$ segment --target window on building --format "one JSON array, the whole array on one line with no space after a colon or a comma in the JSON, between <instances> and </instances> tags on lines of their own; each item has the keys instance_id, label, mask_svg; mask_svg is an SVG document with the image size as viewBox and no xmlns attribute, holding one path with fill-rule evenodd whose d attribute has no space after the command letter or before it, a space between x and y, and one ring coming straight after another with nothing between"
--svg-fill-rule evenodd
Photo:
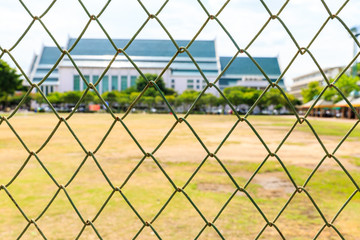
<instances>
[{"instance_id":1,"label":"window on building","mask_svg":"<svg viewBox=\"0 0 360 240\"><path fill-rule=\"evenodd\" d=\"M80 76L78 75L74 75L73 78L73 90L76 91L80 91Z\"/></svg>"},{"instance_id":2,"label":"window on building","mask_svg":"<svg viewBox=\"0 0 360 240\"><path fill-rule=\"evenodd\" d=\"M98 75L93 75L92 78L92 83L94 84L98 81L99 77ZM98 87L100 87L99 84L96 86L96 88L98 92L100 88Z\"/></svg>"},{"instance_id":3,"label":"window on building","mask_svg":"<svg viewBox=\"0 0 360 240\"><path fill-rule=\"evenodd\" d=\"M50 93L54 92L54 87L52 86L50 86Z\"/></svg>"},{"instance_id":4,"label":"window on building","mask_svg":"<svg viewBox=\"0 0 360 240\"><path fill-rule=\"evenodd\" d=\"M198 85L197 84L196 89L200 89L200 86Z\"/></svg>"},{"instance_id":5,"label":"window on building","mask_svg":"<svg viewBox=\"0 0 360 240\"><path fill-rule=\"evenodd\" d=\"M90 83L90 76L88 75L84 75L85 80L89 83ZM81 89L85 90L87 87L87 85L83 82L82 86L83 84L83 88Z\"/></svg>"},{"instance_id":6,"label":"window on building","mask_svg":"<svg viewBox=\"0 0 360 240\"><path fill-rule=\"evenodd\" d=\"M111 90L118 90L118 76L112 76L111 79Z\"/></svg>"},{"instance_id":7,"label":"window on building","mask_svg":"<svg viewBox=\"0 0 360 240\"><path fill-rule=\"evenodd\" d=\"M121 90L126 90L128 87L128 83L127 80L128 82L128 77L126 76L121 76Z\"/></svg>"},{"instance_id":8,"label":"window on building","mask_svg":"<svg viewBox=\"0 0 360 240\"><path fill-rule=\"evenodd\" d=\"M175 79L171 79L171 83L175 83Z\"/></svg>"},{"instance_id":9,"label":"window on building","mask_svg":"<svg viewBox=\"0 0 360 240\"><path fill-rule=\"evenodd\" d=\"M192 79L188 79L187 82L187 89L194 89L194 84L193 86L194 80Z\"/></svg>"},{"instance_id":10,"label":"window on building","mask_svg":"<svg viewBox=\"0 0 360 240\"><path fill-rule=\"evenodd\" d=\"M173 83L171 86L172 89L175 89L175 85Z\"/></svg>"},{"instance_id":11,"label":"window on building","mask_svg":"<svg viewBox=\"0 0 360 240\"><path fill-rule=\"evenodd\" d=\"M197 78L196 83L200 83L200 80L198 79Z\"/></svg>"},{"instance_id":12,"label":"window on building","mask_svg":"<svg viewBox=\"0 0 360 240\"><path fill-rule=\"evenodd\" d=\"M109 78L108 76L104 76L101 82L102 82L102 93L109 91Z\"/></svg>"},{"instance_id":13,"label":"window on building","mask_svg":"<svg viewBox=\"0 0 360 240\"><path fill-rule=\"evenodd\" d=\"M207 85L205 80L202 80L202 89L204 89L206 85Z\"/></svg>"},{"instance_id":14,"label":"window on building","mask_svg":"<svg viewBox=\"0 0 360 240\"><path fill-rule=\"evenodd\" d=\"M136 82L137 76L131 76L130 79L130 85L131 87L136 85Z\"/></svg>"}]
</instances>

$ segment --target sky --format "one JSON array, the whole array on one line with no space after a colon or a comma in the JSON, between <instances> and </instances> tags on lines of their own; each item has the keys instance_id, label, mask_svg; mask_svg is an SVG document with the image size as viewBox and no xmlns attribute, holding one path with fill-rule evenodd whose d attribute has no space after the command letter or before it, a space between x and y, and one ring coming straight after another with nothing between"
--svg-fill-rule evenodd
<instances>
[{"instance_id":1,"label":"sky","mask_svg":"<svg viewBox=\"0 0 360 240\"><path fill-rule=\"evenodd\" d=\"M269 18L269 14L259 0L231 0L220 14L218 18L236 42L240 48L245 48ZM306 47L329 16L321 0L289 0L279 17L291 32L301 48ZM340 66L346 66L352 60L354 53L354 43L349 34L336 18L328 22L309 49L322 68ZM158 17L174 38L185 40L192 39L207 19L207 15L201 7L198 0L169 0ZM78 37L89 19L78 0L57 0L47 14L41 18L60 46L65 46L69 37ZM148 17L137 0L112 0L99 20L111 38L131 38ZM297 52L297 48L279 21L276 19L271 21L262 33L248 48L248 52L254 57L278 57L281 70L285 69ZM19 1L11 0L0 0L0 46L4 49L10 49L33 20ZM11 52L24 70L28 72L33 56L39 53L43 45L55 46L55 44L37 20L29 31L17 46ZM197 38L203 40L215 39L218 56L233 56L237 51L234 45L216 21L212 20L206 26ZM317 70L316 65L308 54L298 56L284 76L286 85L290 86L294 77ZM360 1L350 0L338 15L345 24L350 28L358 25L360 33L360 21L358 14L360 7ZM167 35L156 20L152 19L140 33L137 39L168 39ZM34 16L40 16L52 1L48 0L22 0ZM98 14L107 1L103 0L81 0L91 14ZM83 38L102 38L106 37L97 23L92 21ZM226 1L222 0L201 0L209 13L215 15ZM164 2L164 0L141 0L149 13L155 14ZM274 16L286 1L280 0L264 0ZM334 15L345 1L339 0L323 0ZM16 66L6 54L1 58Z\"/></svg>"}]
</instances>

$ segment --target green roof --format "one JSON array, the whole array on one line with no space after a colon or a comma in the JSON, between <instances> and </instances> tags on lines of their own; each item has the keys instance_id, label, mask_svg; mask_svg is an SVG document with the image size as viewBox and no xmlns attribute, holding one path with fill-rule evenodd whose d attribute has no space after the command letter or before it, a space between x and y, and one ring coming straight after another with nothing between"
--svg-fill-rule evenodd
<instances>
[{"instance_id":1,"label":"green roof","mask_svg":"<svg viewBox=\"0 0 360 240\"><path fill-rule=\"evenodd\" d=\"M171 40L159 40L139 39L135 39L131 44L126 50L126 53L131 56L139 56L162 57L172 57L177 51L175 46ZM76 46L71 52L72 55L114 55L116 52L115 48L113 47L108 39L81 39ZM193 57L216 58L215 49L215 42L212 40L198 40L193 43L189 49L189 51ZM129 41L128 39L113 39L113 41L118 48L124 48ZM175 40L179 47L185 47L189 42L188 40ZM77 39L71 38L69 40L67 48L69 49L74 43ZM179 55L179 56L183 55L187 56L186 52Z\"/></svg>"},{"instance_id":2,"label":"green roof","mask_svg":"<svg viewBox=\"0 0 360 240\"><path fill-rule=\"evenodd\" d=\"M224 78L227 75L263 75L255 64L250 58L246 57L237 57L232 63L223 76ZM277 57L255 57L254 59L260 66L267 75L279 75L281 74ZM233 57L220 57L221 71L225 68L232 58Z\"/></svg>"},{"instance_id":3,"label":"green roof","mask_svg":"<svg viewBox=\"0 0 360 240\"><path fill-rule=\"evenodd\" d=\"M54 65L59 58L61 54L61 53L57 47L50 47L44 46L43 49L40 59L39 65L40 64L49 64Z\"/></svg>"}]
</instances>

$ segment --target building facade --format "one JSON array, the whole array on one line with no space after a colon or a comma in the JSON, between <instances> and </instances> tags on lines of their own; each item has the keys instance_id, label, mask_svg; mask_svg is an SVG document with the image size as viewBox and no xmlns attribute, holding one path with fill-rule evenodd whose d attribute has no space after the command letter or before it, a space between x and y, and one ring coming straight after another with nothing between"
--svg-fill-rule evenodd
<instances>
[{"instance_id":1,"label":"building facade","mask_svg":"<svg viewBox=\"0 0 360 240\"><path fill-rule=\"evenodd\" d=\"M245 57L237 57L223 74L220 80L220 88L223 89L227 87L236 86L241 86L254 88L259 89L265 89L269 85L268 81L256 65L249 58ZM254 57L254 59L259 65L266 74L271 81L275 83L281 74L281 73L277 57ZM220 60L221 71L223 71L231 60L231 57L220 57L219 62ZM282 78L278 83L280 87L281 87L285 90L284 82Z\"/></svg>"},{"instance_id":2,"label":"building facade","mask_svg":"<svg viewBox=\"0 0 360 240\"><path fill-rule=\"evenodd\" d=\"M179 93L189 89L199 91L205 88L206 83L193 61L186 52L180 53L169 66L167 66L178 50L170 40L159 40L139 39L133 41L125 51L133 63L122 53L118 54L111 66L97 86L97 90L101 93L114 90L122 91L135 85L139 73L136 67L145 73L159 74L164 71L163 76L166 87L172 88ZM103 74L108 65L118 52L107 39L80 39L70 53L72 60L88 82L96 83ZM242 86L263 89L269 84L261 72L248 57L238 57L224 73L217 83L221 90L230 86ZM43 83L40 88L46 95L52 92L81 91L85 89L86 85L71 60L66 55ZM187 49L209 82L214 82L230 60L230 57L218 57L214 40L197 40ZM57 47L44 46L41 53L34 57L29 74L31 81L36 83L42 80L59 60L61 53ZM255 60L262 68L272 81L276 81L281 73L277 58L255 58ZM124 47L130 41L125 39L114 39L114 44L119 47ZM77 39L70 38L65 49L71 49ZM186 46L189 41L183 40L176 40L178 46ZM217 90L211 87L208 91L217 95ZM278 83L283 86L283 79Z\"/></svg>"},{"instance_id":3,"label":"building facade","mask_svg":"<svg viewBox=\"0 0 360 240\"><path fill-rule=\"evenodd\" d=\"M315 72L308 73L297 77L293 79L293 83L291 86L290 91L289 93L293 95L297 98L301 100L303 99L302 95L301 94L301 90L308 87L309 82L319 82L321 87L322 86L326 86L326 82L321 72L319 71L313 71ZM325 75L328 79L332 79L336 77L343 69L342 67L333 67L331 68L324 68L323 71Z\"/></svg>"}]
</instances>

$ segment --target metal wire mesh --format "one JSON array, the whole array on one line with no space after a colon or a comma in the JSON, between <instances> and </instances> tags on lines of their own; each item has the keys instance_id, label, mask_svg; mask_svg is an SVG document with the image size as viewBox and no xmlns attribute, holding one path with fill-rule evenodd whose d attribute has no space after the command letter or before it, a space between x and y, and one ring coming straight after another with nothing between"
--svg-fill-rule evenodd
<instances>
[{"instance_id":1,"label":"metal wire mesh","mask_svg":"<svg viewBox=\"0 0 360 240\"><path fill-rule=\"evenodd\" d=\"M103 210L115 194L119 194L125 201L143 225L132 238L136 239L145 228L151 228L157 238L162 238L153 224L177 194L184 196L203 220L203 225L195 239L199 238L207 228L213 228L221 239L226 239L217 226L217 220L232 200L235 195L240 192L244 193L264 220L264 225L255 239L259 239L267 228L274 228L282 239L286 239L281 230L277 225L277 221L297 194L304 194L309 199L323 220L323 225L319 230L314 239L318 238L325 228L332 228L340 238L344 239L343 234L337 229L335 221L352 199L360 190L359 185L335 155L339 148L358 125L360 116L343 93L336 85L338 80L351 66L359 55L360 51L343 70L339 76L331 83L310 50L311 46L320 33L330 21L338 21L349 34L359 48L360 44L350 29L338 15L350 1L345 1L337 12L331 12L325 1L320 1L328 14L327 18L306 47L300 46L289 29L281 18L281 14L288 4L289 0L285 2L278 12L274 13L263 0L260 1L269 15L267 20L245 48L240 48L218 17L231 0L226 1L215 14L211 14L201 0L196 1L208 17L187 46L179 46L158 17L170 0L165 1L155 14L150 13L141 0L137 0L148 17L123 49L118 48L101 23L101 16L108 7L111 1L109 0L97 15L92 15L81 0L79 2L88 17L88 23L73 45L68 49L63 49L45 24L42 19L57 1L54 0L40 16L34 16L25 3L20 0L20 3L33 20L15 44L9 49L0 48L0 58L7 54L13 61L31 87L23 99L8 117L1 116L0 123L8 126L28 153L28 157L12 179L7 183L1 183L0 192L5 192L18 209L26 223L25 227L18 237L22 237L31 225L35 226L42 237L47 240L47 237L37 223L45 215L47 210L53 203L59 193L63 191L83 225L76 238L80 238L86 228L92 228L100 240L102 239L101 232L96 229L96 220L101 215ZM171 112L174 119L174 124L160 143L152 152L146 152L123 121L150 86L156 88ZM154 155L167 139L170 134L178 124L186 124L206 152L207 155L183 186L178 186L164 169L162 165ZM208 88L215 88L221 96L232 109L238 120L214 152L210 152L206 145L199 136L187 119L196 104ZM356 117L357 121L333 151L329 152L307 118L322 95L328 88L334 88L344 98ZM268 81L268 85L246 114L242 117L235 108L216 84L238 55L245 55L250 58ZM129 180L146 158L152 159L173 188L173 193L152 219L144 219L122 190ZM167 100L156 83L180 53L188 55L207 84L183 117L179 117L173 107ZM217 154L238 124L245 124L249 126L265 148L267 152L267 156L248 180L244 186L240 185ZM127 49L149 21L157 21L177 49L170 61L155 81L149 81L127 53ZM206 161L211 158L217 161L236 188L232 195L213 219L207 219L187 193L187 187ZM131 63L138 73L146 79L148 84L127 109L125 113L118 117L108 106L96 88L119 55L125 56ZM248 117L263 97L271 88L275 88L285 98L296 117L294 124L274 152L272 152L248 118ZM278 83L298 56L308 54L319 69L326 82L326 86L304 116L300 116ZM26 35L36 21L40 23L57 47L61 56L48 74L38 83L32 82L13 56L12 52ZM353 184L355 189L331 220L326 218L306 187L319 168L328 157L335 160ZM268 26L271 21L278 21L290 37L298 50L276 81L272 82L265 72L247 50ZM143 154L142 158L128 176L121 186L115 186L110 180L96 157L96 152L100 149L113 128L118 124L122 125ZM35 157L38 162L57 188L56 193L37 218L31 220L8 189L26 166L31 157ZM276 158L293 185L294 191L274 219L269 219L253 197L246 189L271 156ZM225 68L218 76L214 82L209 81L188 49L210 21L216 22L230 39L237 51ZM12 118L23 104L25 100L34 89L38 91L47 103L58 120L57 124L41 147L36 150L29 148L12 125ZM287 167L277 154L280 149L298 124L304 124L308 125L324 152L324 156L303 184L296 182ZM40 87L65 56L69 58L84 83L87 87L82 96L70 114L66 117L61 117L42 91ZM96 83L92 83L87 81L73 59L71 53L88 28L90 22L96 22L105 34L114 49L114 56ZM59 184L38 155L47 145L51 138L57 131L60 125L65 125L79 145L86 156L69 181L64 185ZM85 219L79 211L67 189L85 162L90 160L94 161L111 188L112 192L97 213L92 219ZM84 146L73 130L68 121L76 111L90 90L93 90L104 105L113 119L113 123L96 149L92 152Z\"/></svg>"}]
</instances>

